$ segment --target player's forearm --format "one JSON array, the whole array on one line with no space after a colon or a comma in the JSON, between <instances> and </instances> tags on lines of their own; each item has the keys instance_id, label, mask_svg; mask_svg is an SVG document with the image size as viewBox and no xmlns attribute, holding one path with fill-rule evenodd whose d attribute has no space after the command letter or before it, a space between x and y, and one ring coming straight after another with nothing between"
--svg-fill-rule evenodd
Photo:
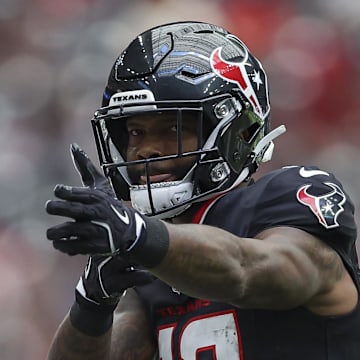
<instances>
[{"instance_id":1,"label":"player's forearm","mask_svg":"<svg viewBox=\"0 0 360 360\"><path fill-rule=\"evenodd\" d=\"M252 307L282 309L294 307L309 300L320 289L321 283L318 267L319 260L315 253L310 259L308 252L317 253L313 249L314 237L299 230L289 228L273 230L258 235L258 239L240 238L224 230L204 225L187 224L179 225L166 224L169 234L169 247L166 255L158 265L150 270L160 279L186 294L191 296L229 303L243 307ZM293 244L298 237L304 249Z\"/></svg>"},{"instance_id":2,"label":"player's forearm","mask_svg":"<svg viewBox=\"0 0 360 360\"><path fill-rule=\"evenodd\" d=\"M98 336L89 336L82 333L73 327L68 316L67 316L59 327L55 335L49 350L47 360L100 360L105 360L110 359L111 330L107 331L104 335Z\"/></svg>"},{"instance_id":3,"label":"player's forearm","mask_svg":"<svg viewBox=\"0 0 360 360\"><path fill-rule=\"evenodd\" d=\"M189 224L185 225L180 226L174 225L167 225L169 230L170 242L168 252L162 262L156 267L151 269L154 274L164 281L170 284L179 290L191 296L211 299L221 301L230 301L241 296L243 284L241 280L243 276L244 270L242 266L240 247L238 238L231 234L223 230L207 226Z\"/></svg>"}]
</instances>

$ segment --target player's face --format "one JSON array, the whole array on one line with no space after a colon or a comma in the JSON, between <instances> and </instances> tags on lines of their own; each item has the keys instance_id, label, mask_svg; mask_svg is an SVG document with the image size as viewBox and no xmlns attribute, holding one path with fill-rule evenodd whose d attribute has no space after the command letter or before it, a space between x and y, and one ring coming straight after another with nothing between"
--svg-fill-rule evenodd
<instances>
[{"instance_id":1,"label":"player's face","mask_svg":"<svg viewBox=\"0 0 360 360\"><path fill-rule=\"evenodd\" d=\"M198 120L195 114L186 116L182 121L181 136L181 142L179 142L176 114L164 113L166 114L154 114L143 116L136 116L127 120L128 141L127 156L127 161L141 160L183 153L197 150L198 146ZM166 160L151 162L149 167L150 173L150 182L166 182L178 180L184 177L198 157L192 155L174 158ZM128 166L128 170L129 176L133 184L146 184L145 164L142 164Z\"/></svg>"}]
</instances>

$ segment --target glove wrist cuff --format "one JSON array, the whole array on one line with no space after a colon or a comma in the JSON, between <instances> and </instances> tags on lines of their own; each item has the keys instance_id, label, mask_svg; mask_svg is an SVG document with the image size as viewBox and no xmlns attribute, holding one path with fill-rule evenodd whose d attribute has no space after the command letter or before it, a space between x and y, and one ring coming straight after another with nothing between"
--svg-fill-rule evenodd
<instances>
[{"instance_id":1,"label":"glove wrist cuff","mask_svg":"<svg viewBox=\"0 0 360 360\"><path fill-rule=\"evenodd\" d=\"M137 262L147 268L152 268L160 264L163 259L166 255L168 251L169 245L169 234L166 226L163 221L157 219L144 216L144 220L146 225L146 231L144 231L142 235L135 245L128 250L129 256Z\"/></svg>"},{"instance_id":2,"label":"glove wrist cuff","mask_svg":"<svg viewBox=\"0 0 360 360\"><path fill-rule=\"evenodd\" d=\"M104 334L112 327L113 321L113 310L107 309L102 309L98 311L93 311L86 309L75 301L70 310L69 316L72 326L81 332L89 336L100 336Z\"/></svg>"}]
</instances>

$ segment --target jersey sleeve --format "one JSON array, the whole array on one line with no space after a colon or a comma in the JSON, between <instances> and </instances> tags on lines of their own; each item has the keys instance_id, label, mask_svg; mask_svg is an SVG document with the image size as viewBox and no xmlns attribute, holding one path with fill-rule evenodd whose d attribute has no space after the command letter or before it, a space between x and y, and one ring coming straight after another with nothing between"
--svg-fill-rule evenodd
<instances>
[{"instance_id":1,"label":"jersey sleeve","mask_svg":"<svg viewBox=\"0 0 360 360\"><path fill-rule=\"evenodd\" d=\"M224 227L239 236L254 237L263 230L274 227L283 226L295 227L312 234L342 253L350 254L353 250L356 238L356 226L354 218L354 206L339 180L332 174L315 167L293 166L274 171L262 177L252 185L234 192L220 201L211 217L215 219L220 219L219 214L227 214ZM217 226L221 226L219 220Z\"/></svg>"}]
</instances>

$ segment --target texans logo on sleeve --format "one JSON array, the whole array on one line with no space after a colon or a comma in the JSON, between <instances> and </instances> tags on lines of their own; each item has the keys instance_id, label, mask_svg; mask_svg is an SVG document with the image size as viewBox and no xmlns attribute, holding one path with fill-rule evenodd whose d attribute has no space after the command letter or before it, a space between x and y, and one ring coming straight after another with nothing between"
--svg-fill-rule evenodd
<instances>
[{"instance_id":1,"label":"texans logo on sleeve","mask_svg":"<svg viewBox=\"0 0 360 360\"><path fill-rule=\"evenodd\" d=\"M308 190L312 185L305 185L300 188L297 193L297 198L300 203L308 206L315 215L321 225L328 229L334 228L339 226L337 219L339 215L345 209L341 206L346 202L346 197L340 187L333 183L325 182L325 185L329 186L332 190L325 194L320 196L315 196L309 193Z\"/></svg>"}]
</instances>

